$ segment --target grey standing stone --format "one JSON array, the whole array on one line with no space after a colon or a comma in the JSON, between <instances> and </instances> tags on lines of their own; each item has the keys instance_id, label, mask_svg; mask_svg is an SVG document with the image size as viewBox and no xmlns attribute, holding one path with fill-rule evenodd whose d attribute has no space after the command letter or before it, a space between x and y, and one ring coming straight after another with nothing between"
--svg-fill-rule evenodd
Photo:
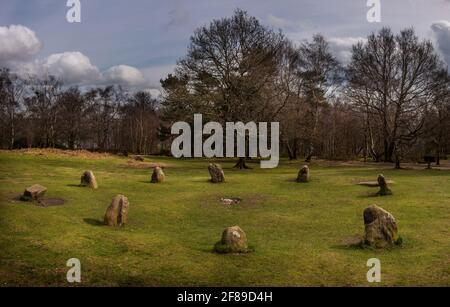
<instances>
[{"instance_id":1,"label":"grey standing stone","mask_svg":"<svg viewBox=\"0 0 450 307\"><path fill-rule=\"evenodd\" d=\"M379 192L376 194L380 196L392 195L392 191L388 188L387 182L385 178L381 173L378 177L377 181L380 188Z\"/></svg>"},{"instance_id":2,"label":"grey standing stone","mask_svg":"<svg viewBox=\"0 0 450 307\"><path fill-rule=\"evenodd\" d=\"M128 198L123 195L116 195L113 199L105 214L104 218L104 222L106 225L115 227L118 226L122 226L126 224L128 220L129 204Z\"/></svg>"},{"instance_id":3,"label":"grey standing stone","mask_svg":"<svg viewBox=\"0 0 450 307\"><path fill-rule=\"evenodd\" d=\"M223 231L221 240L214 245L214 250L219 253L243 253L248 252L248 248L247 237L244 231L238 226L231 226L233 227L228 227Z\"/></svg>"},{"instance_id":4,"label":"grey standing stone","mask_svg":"<svg viewBox=\"0 0 450 307\"><path fill-rule=\"evenodd\" d=\"M364 242L365 244L379 248L390 246L394 244L400 244L401 240L398 235L398 231L396 221L392 214L381 208L375 205L372 205L364 210L363 216L364 220L365 229Z\"/></svg>"},{"instance_id":5,"label":"grey standing stone","mask_svg":"<svg viewBox=\"0 0 450 307\"><path fill-rule=\"evenodd\" d=\"M93 189L97 189L98 187L98 185L95 177L92 171L85 171L81 177L81 181L80 185L89 187Z\"/></svg>"},{"instance_id":6,"label":"grey standing stone","mask_svg":"<svg viewBox=\"0 0 450 307\"><path fill-rule=\"evenodd\" d=\"M298 182L304 183L309 181L310 177L310 171L308 166L306 165L304 165L300 170L298 174L297 181Z\"/></svg>"},{"instance_id":7,"label":"grey standing stone","mask_svg":"<svg viewBox=\"0 0 450 307\"><path fill-rule=\"evenodd\" d=\"M154 168L151 178L151 182L154 183L161 183L165 181L165 175L162 169L162 168L157 166L157 167Z\"/></svg>"},{"instance_id":8,"label":"grey standing stone","mask_svg":"<svg viewBox=\"0 0 450 307\"><path fill-rule=\"evenodd\" d=\"M209 164L208 168L211 178L211 182L216 183L220 183L225 182L224 172L219 164Z\"/></svg>"}]
</instances>

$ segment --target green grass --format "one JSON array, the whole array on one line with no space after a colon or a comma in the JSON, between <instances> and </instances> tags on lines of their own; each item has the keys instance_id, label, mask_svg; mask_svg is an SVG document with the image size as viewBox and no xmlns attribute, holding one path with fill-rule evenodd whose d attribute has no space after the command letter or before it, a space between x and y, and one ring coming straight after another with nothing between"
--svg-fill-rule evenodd
<instances>
[{"instance_id":1,"label":"green grass","mask_svg":"<svg viewBox=\"0 0 450 307\"><path fill-rule=\"evenodd\" d=\"M223 184L210 184L207 170L208 160L179 160L164 158L146 158L150 162L163 162L171 165L166 170L166 183L150 184L151 170L126 167L126 158L113 157L89 161L79 157L39 156L2 152L0 156L0 285L68 286L66 261L70 258L79 258L82 266L82 286L363 286L450 286L450 171L426 170L387 170L373 167L311 165L311 183L297 184L295 178L302 163L283 161L277 169L260 169L258 164L252 164L253 169L241 171L232 168L234 161L220 161L224 169L227 182ZM389 250L346 248L341 241L347 237L364 232L362 212L369 204L378 204L396 217L403 245ZM246 233L253 252L245 254L217 254L212 251L224 228L238 224ZM115 194L125 194L130 200L129 224L121 230L101 225L102 217ZM35 182L48 187L47 197L65 198L65 206L45 208L10 200ZM375 180L379 172L394 180L393 196L373 197L376 189L354 185L358 180ZM381 260L382 284L369 284L366 279L366 261L373 256ZM76 187L83 171L93 169L99 184L99 190ZM233 207L226 207L219 202L220 197L239 197L243 202Z\"/></svg>"}]
</instances>

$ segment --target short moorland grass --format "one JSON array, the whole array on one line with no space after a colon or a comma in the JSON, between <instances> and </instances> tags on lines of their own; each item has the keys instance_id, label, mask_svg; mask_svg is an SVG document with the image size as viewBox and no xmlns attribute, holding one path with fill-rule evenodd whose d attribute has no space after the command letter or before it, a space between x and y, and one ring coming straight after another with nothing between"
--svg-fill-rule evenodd
<instances>
[{"instance_id":1,"label":"short moorland grass","mask_svg":"<svg viewBox=\"0 0 450 307\"><path fill-rule=\"evenodd\" d=\"M302 162L282 160L277 169L259 169L259 163L250 163L252 170L232 169L234 160L217 160L224 168L226 184L210 184L207 167L210 160L176 159L157 157L146 157L147 162L166 163L166 183L150 184L151 169L129 167L126 158L113 156L94 160L56 155L29 155L16 152L0 152L0 286L71 286L66 280L66 261L71 258L80 258L82 269L82 286L409 286L450 286L450 171L428 170L395 170L372 164L367 166L330 166L317 162L311 164L311 182L302 184L294 182ZM345 238L364 232L362 212L370 204L376 204L392 213L396 218L403 244L388 250L363 249L346 247L342 242ZM246 233L253 252L242 254L219 254L212 251L224 228L238 224ZM125 194L130 202L129 223L123 228L115 229L102 225L103 216L113 197L118 194ZM28 186L36 182L48 188L47 197L63 198L67 201L63 206L43 207L14 200ZM375 180L380 172L396 182L392 186L393 196L375 197L377 189L355 185L359 181ZM369 284L366 278L368 258L381 259L382 281L378 284ZM99 190L78 187L80 177L85 170L93 170L99 183ZM219 201L221 197L242 199L238 205L225 206Z\"/></svg>"}]
</instances>

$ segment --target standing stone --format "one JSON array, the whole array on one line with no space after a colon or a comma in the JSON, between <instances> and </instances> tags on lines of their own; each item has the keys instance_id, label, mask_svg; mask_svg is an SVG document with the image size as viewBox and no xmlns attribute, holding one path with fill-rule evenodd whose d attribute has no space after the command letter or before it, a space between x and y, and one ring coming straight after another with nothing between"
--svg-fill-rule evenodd
<instances>
[{"instance_id":1,"label":"standing stone","mask_svg":"<svg viewBox=\"0 0 450 307\"><path fill-rule=\"evenodd\" d=\"M155 166L153 173L151 177L151 182L154 183L160 183L164 182L165 178L165 175L162 169L162 168L157 166L156 168Z\"/></svg>"},{"instance_id":2,"label":"standing stone","mask_svg":"<svg viewBox=\"0 0 450 307\"><path fill-rule=\"evenodd\" d=\"M376 194L380 196L392 195L392 192L388 187L385 177L381 174L378 177L378 184L380 188L379 192Z\"/></svg>"},{"instance_id":3,"label":"standing stone","mask_svg":"<svg viewBox=\"0 0 450 307\"><path fill-rule=\"evenodd\" d=\"M81 181L80 185L83 186L87 186L93 189L97 189L98 187L96 179L92 171L85 171L81 177Z\"/></svg>"},{"instance_id":4,"label":"standing stone","mask_svg":"<svg viewBox=\"0 0 450 307\"><path fill-rule=\"evenodd\" d=\"M111 205L108 208L104 217L104 223L109 226L122 226L127 223L128 218L129 204L128 198L123 195L118 195L113 198Z\"/></svg>"},{"instance_id":5,"label":"standing stone","mask_svg":"<svg viewBox=\"0 0 450 307\"><path fill-rule=\"evenodd\" d=\"M381 208L375 205L372 205L364 210L363 214L365 227L365 233L364 240L365 244L379 248L381 248L395 244L400 244L401 240L398 235L398 232L395 218L388 212Z\"/></svg>"},{"instance_id":6,"label":"standing stone","mask_svg":"<svg viewBox=\"0 0 450 307\"><path fill-rule=\"evenodd\" d=\"M308 182L309 180L310 173L309 168L307 165L304 165L300 170L298 174L297 181L298 182Z\"/></svg>"},{"instance_id":7,"label":"standing stone","mask_svg":"<svg viewBox=\"0 0 450 307\"><path fill-rule=\"evenodd\" d=\"M224 173L220 165L216 164L209 164L208 168L211 178L211 182L216 183L220 183L225 181L224 174Z\"/></svg>"},{"instance_id":8,"label":"standing stone","mask_svg":"<svg viewBox=\"0 0 450 307\"><path fill-rule=\"evenodd\" d=\"M21 195L21 200L26 201L33 201L31 200L39 201L43 198L47 190L47 188L41 185L37 184L35 184L25 189L25 190L22 196Z\"/></svg>"},{"instance_id":9,"label":"standing stone","mask_svg":"<svg viewBox=\"0 0 450 307\"><path fill-rule=\"evenodd\" d=\"M222 236L221 241L217 242L214 247L214 251L221 253L243 253L248 251L247 237L244 231L238 226L234 226L230 227L227 227L223 232Z\"/></svg>"}]
</instances>

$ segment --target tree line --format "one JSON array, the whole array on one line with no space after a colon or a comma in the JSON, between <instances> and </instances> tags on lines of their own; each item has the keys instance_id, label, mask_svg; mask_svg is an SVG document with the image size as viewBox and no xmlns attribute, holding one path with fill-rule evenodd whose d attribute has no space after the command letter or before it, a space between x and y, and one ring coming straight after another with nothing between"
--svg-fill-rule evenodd
<instances>
[{"instance_id":1,"label":"tree line","mask_svg":"<svg viewBox=\"0 0 450 307\"><path fill-rule=\"evenodd\" d=\"M143 154L148 154L156 152L158 147L158 130L160 123L158 107L158 101L147 92L141 91L130 93L117 86L111 86L95 88L83 91L78 87L65 88L61 82L52 76L41 79L33 78L23 79L4 68L0 71L1 133L0 140L2 148L8 149L37 147L42 148L85 149L116 152L129 152Z\"/></svg>"},{"instance_id":2,"label":"tree line","mask_svg":"<svg viewBox=\"0 0 450 307\"><path fill-rule=\"evenodd\" d=\"M23 79L5 69L1 71L0 84L1 147L6 148L37 147L83 148L92 150L151 154L166 153L171 139L170 127L173 122L180 121L192 122L194 113L202 113L204 121L229 122L280 122L280 137L284 154L291 159L303 158L308 162L314 157L329 159L355 159L392 162L399 168L401 161L410 160L417 161L426 157L433 157L437 163L449 152L450 112L450 80L446 65L442 62L430 41L419 39L411 27L394 34L390 28L384 28L353 46L349 63L340 63L332 52L328 41L320 34L296 45L282 33L262 25L259 20L238 9L231 17L214 20L208 25L198 28L191 37L186 56L178 61L175 71L160 81L164 94L158 99L152 98L149 93L140 91L131 93L114 86L83 90L77 87L66 88L55 77ZM238 167L246 167L244 158L239 160Z\"/></svg>"}]
</instances>

